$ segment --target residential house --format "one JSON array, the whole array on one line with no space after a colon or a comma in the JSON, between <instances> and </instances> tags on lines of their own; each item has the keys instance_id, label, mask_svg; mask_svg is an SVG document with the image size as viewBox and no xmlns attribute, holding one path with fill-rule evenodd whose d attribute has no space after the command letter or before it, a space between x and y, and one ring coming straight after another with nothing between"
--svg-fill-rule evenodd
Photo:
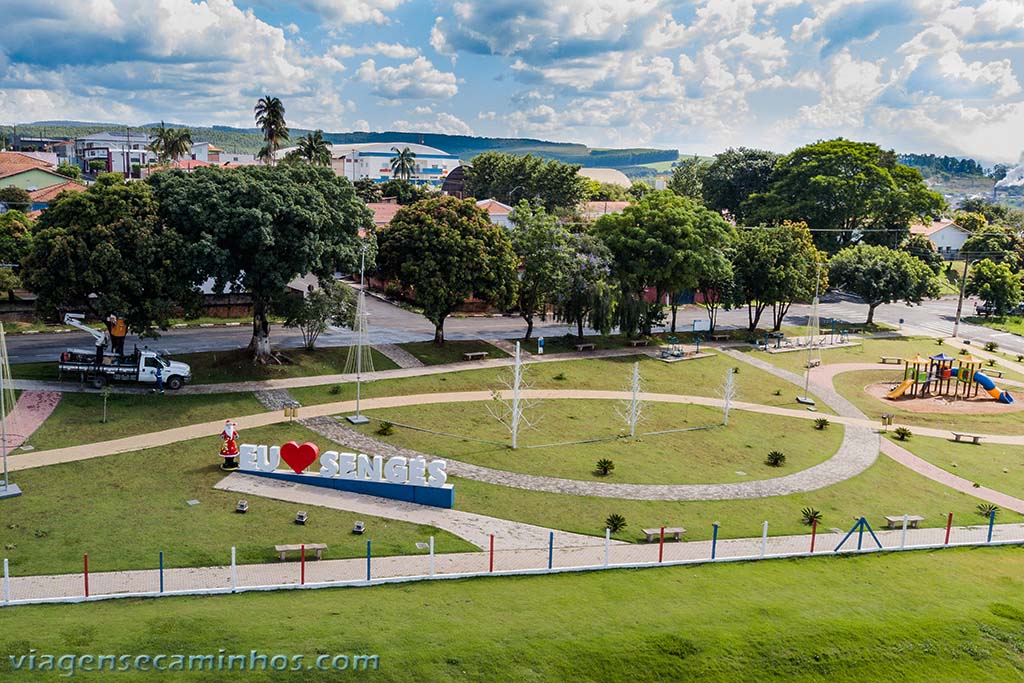
<instances>
[{"instance_id":1,"label":"residential house","mask_svg":"<svg viewBox=\"0 0 1024 683\"><path fill-rule=\"evenodd\" d=\"M190 155L192 160L201 161L214 166L240 166L260 164L253 154L227 152L216 147L210 142L197 142L192 145Z\"/></svg>"},{"instance_id":2,"label":"residential house","mask_svg":"<svg viewBox=\"0 0 1024 683\"><path fill-rule=\"evenodd\" d=\"M32 202L30 214L34 218L44 211L57 196L64 192L80 192L88 189L85 185L73 180L65 179L65 181L39 189L28 191Z\"/></svg>"},{"instance_id":3,"label":"residential house","mask_svg":"<svg viewBox=\"0 0 1024 683\"><path fill-rule=\"evenodd\" d=\"M910 226L910 234L915 235L924 235L935 247L937 252L946 260L953 260L957 258L964 243L970 236L970 232L956 224L953 220L945 220L935 221L929 224L915 224Z\"/></svg>"},{"instance_id":4,"label":"residential house","mask_svg":"<svg viewBox=\"0 0 1024 683\"><path fill-rule=\"evenodd\" d=\"M142 132L132 132L128 128L124 133L107 131L94 134L75 139L75 153L83 169L89 172L91 162L96 161L103 162L105 166L101 171L120 173L128 176L136 166L142 167L158 161L157 155L148 149L154 139L152 135Z\"/></svg>"},{"instance_id":5,"label":"residential house","mask_svg":"<svg viewBox=\"0 0 1024 683\"><path fill-rule=\"evenodd\" d=\"M492 223L507 229L511 229L512 225L510 216L514 208L494 199L486 199L475 202L477 206L487 212Z\"/></svg>"}]
</instances>

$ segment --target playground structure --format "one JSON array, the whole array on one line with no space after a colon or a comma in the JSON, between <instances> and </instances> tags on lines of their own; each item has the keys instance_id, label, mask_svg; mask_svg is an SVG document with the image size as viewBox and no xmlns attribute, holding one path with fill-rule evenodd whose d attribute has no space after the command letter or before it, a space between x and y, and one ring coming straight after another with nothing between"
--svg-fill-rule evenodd
<instances>
[{"instance_id":1,"label":"playground structure","mask_svg":"<svg viewBox=\"0 0 1024 683\"><path fill-rule=\"evenodd\" d=\"M886 398L893 400L901 397L918 398L943 396L957 400L975 398L981 389L990 396L1001 403L1010 404L1014 402L1012 395L996 386L992 379L981 371L982 361L969 355L957 358L941 353L935 356L925 358L919 355L904 360L903 381L887 394Z\"/></svg>"}]
</instances>

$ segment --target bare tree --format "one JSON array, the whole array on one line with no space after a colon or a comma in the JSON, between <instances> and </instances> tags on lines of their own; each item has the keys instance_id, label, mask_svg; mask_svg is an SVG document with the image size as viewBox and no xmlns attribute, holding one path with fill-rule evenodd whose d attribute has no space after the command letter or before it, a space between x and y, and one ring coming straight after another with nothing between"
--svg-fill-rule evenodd
<instances>
[{"instance_id":1,"label":"bare tree","mask_svg":"<svg viewBox=\"0 0 1024 683\"><path fill-rule=\"evenodd\" d=\"M723 412L723 425L727 426L732 402L738 398L738 389L737 384L734 379L735 369L729 369L726 374L726 378L723 384L716 392L719 397L724 401Z\"/></svg>"},{"instance_id":2,"label":"bare tree","mask_svg":"<svg viewBox=\"0 0 1024 683\"><path fill-rule=\"evenodd\" d=\"M646 404L638 398L643 391L639 369L639 362L635 362L632 369L630 385L627 390L631 393L631 397L622 401L616 409L616 413L627 425L630 437L636 437L636 426L647 419L645 412Z\"/></svg>"},{"instance_id":3,"label":"bare tree","mask_svg":"<svg viewBox=\"0 0 1024 683\"><path fill-rule=\"evenodd\" d=\"M534 428L540 421L527 416L527 412L536 406L540 401L523 398L522 394L532 388L525 376L525 371L521 359L520 343L516 341L515 361L510 373L498 379L503 389L492 390L492 401L487 406L488 413L511 433L511 448L516 450L518 443L518 435L521 430Z\"/></svg>"}]
</instances>

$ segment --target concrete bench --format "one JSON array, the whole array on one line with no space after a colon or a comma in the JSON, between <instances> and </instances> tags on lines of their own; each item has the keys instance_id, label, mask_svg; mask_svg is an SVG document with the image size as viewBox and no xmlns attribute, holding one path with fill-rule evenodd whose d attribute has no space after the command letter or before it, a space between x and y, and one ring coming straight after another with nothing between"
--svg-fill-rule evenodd
<instances>
[{"instance_id":1,"label":"concrete bench","mask_svg":"<svg viewBox=\"0 0 1024 683\"><path fill-rule=\"evenodd\" d=\"M983 368L982 371L985 374L994 376L998 378L1003 378L1004 371L991 368Z\"/></svg>"},{"instance_id":2,"label":"concrete bench","mask_svg":"<svg viewBox=\"0 0 1024 683\"><path fill-rule=\"evenodd\" d=\"M718 333L720 334L714 334L710 336L713 341L727 341L731 338L729 334L724 334Z\"/></svg>"},{"instance_id":3,"label":"concrete bench","mask_svg":"<svg viewBox=\"0 0 1024 683\"><path fill-rule=\"evenodd\" d=\"M880 364L899 364L903 362L903 359L899 357L886 356L882 356L880 360Z\"/></svg>"},{"instance_id":4,"label":"concrete bench","mask_svg":"<svg viewBox=\"0 0 1024 683\"><path fill-rule=\"evenodd\" d=\"M632 347L648 346L648 340L644 339L637 339L635 340L629 340L628 343Z\"/></svg>"},{"instance_id":5,"label":"concrete bench","mask_svg":"<svg viewBox=\"0 0 1024 683\"><path fill-rule=\"evenodd\" d=\"M462 354L463 359L467 361L486 359L489 355L487 351L473 351L471 352L467 352Z\"/></svg>"},{"instance_id":6,"label":"concrete bench","mask_svg":"<svg viewBox=\"0 0 1024 683\"><path fill-rule=\"evenodd\" d=\"M288 552L301 552L303 545L276 545L275 550L279 555L280 561L285 561ZM313 544L305 544L306 551L314 551L316 560L322 559L322 554L327 548L326 544L315 543Z\"/></svg>"},{"instance_id":7,"label":"concrete bench","mask_svg":"<svg viewBox=\"0 0 1024 683\"><path fill-rule=\"evenodd\" d=\"M575 345L576 351L594 350L597 346L593 343L583 343Z\"/></svg>"},{"instance_id":8,"label":"concrete bench","mask_svg":"<svg viewBox=\"0 0 1024 683\"><path fill-rule=\"evenodd\" d=\"M665 539L671 537L676 541L682 541L681 537L687 531L683 528L675 527L666 527L664 530ZM652 542L656 540L660 540L661 534L661 528L656 528L654 529L642 529L642 531L646 536L646 542Z\"/></svg>"},{"instance_id":9,"label":"concrete bench","mask_svg":"<svg viewBox=\"0 0 1024 683\"><path fill-rule=\"evenodd\" d=\"M887 528L891 529L902 528L903 521L904 517L902 516L885 516L884 518L887 523ZM907 515L907 527L915 529L919 527L919 523L925 518L915 515Z\"/></svg>"},{"instance_id":10,"label":"concrete bench","mask_svg":"<svg viewBox=\"0 0 1024 683\"><path fill-rule=\"evenodd\" d=\"M955 442L960 442L969 439L975 444L980 444L981 439L983 438L982 435L977 435L965 433L957 432L953 432Z\"/></svg>"}]
</instances>

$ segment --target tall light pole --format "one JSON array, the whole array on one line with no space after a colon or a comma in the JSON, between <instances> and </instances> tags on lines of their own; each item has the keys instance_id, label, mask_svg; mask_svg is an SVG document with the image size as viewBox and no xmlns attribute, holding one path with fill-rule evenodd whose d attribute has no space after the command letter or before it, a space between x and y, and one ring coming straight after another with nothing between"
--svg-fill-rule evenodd
<instances>
[{"instance_id":1,"label":"tall light pole","mask_svg":"<svg viewBox=\"0 0 1024 683\"><path fill-rule=\"evenodd\" d=\"M977 262L979 259L970 260L965 256L965 265L960 288L952 335L955 339L958 335L958 330L961 318L963 299L964 299L967 276L970 265Z\"/></svg>"},{"instance_id":2,"label":"tall light pole","mask_svg":"<svg viewBox=\"0 0 1024 683\"><path fill-rule=\"evenodd\" d=\"M361 414L361 376L363 369L363 361L367 322L367 317L365 305L365 257L368 245L363 240L361 257L360 278L360 290L357 297L357 307L355 320L356 342L356 360L355 364L357 393L356 400L356 414L345 417L351 424L364 424L369 422L369 418Z\"/></svg>"}]
</instances>

